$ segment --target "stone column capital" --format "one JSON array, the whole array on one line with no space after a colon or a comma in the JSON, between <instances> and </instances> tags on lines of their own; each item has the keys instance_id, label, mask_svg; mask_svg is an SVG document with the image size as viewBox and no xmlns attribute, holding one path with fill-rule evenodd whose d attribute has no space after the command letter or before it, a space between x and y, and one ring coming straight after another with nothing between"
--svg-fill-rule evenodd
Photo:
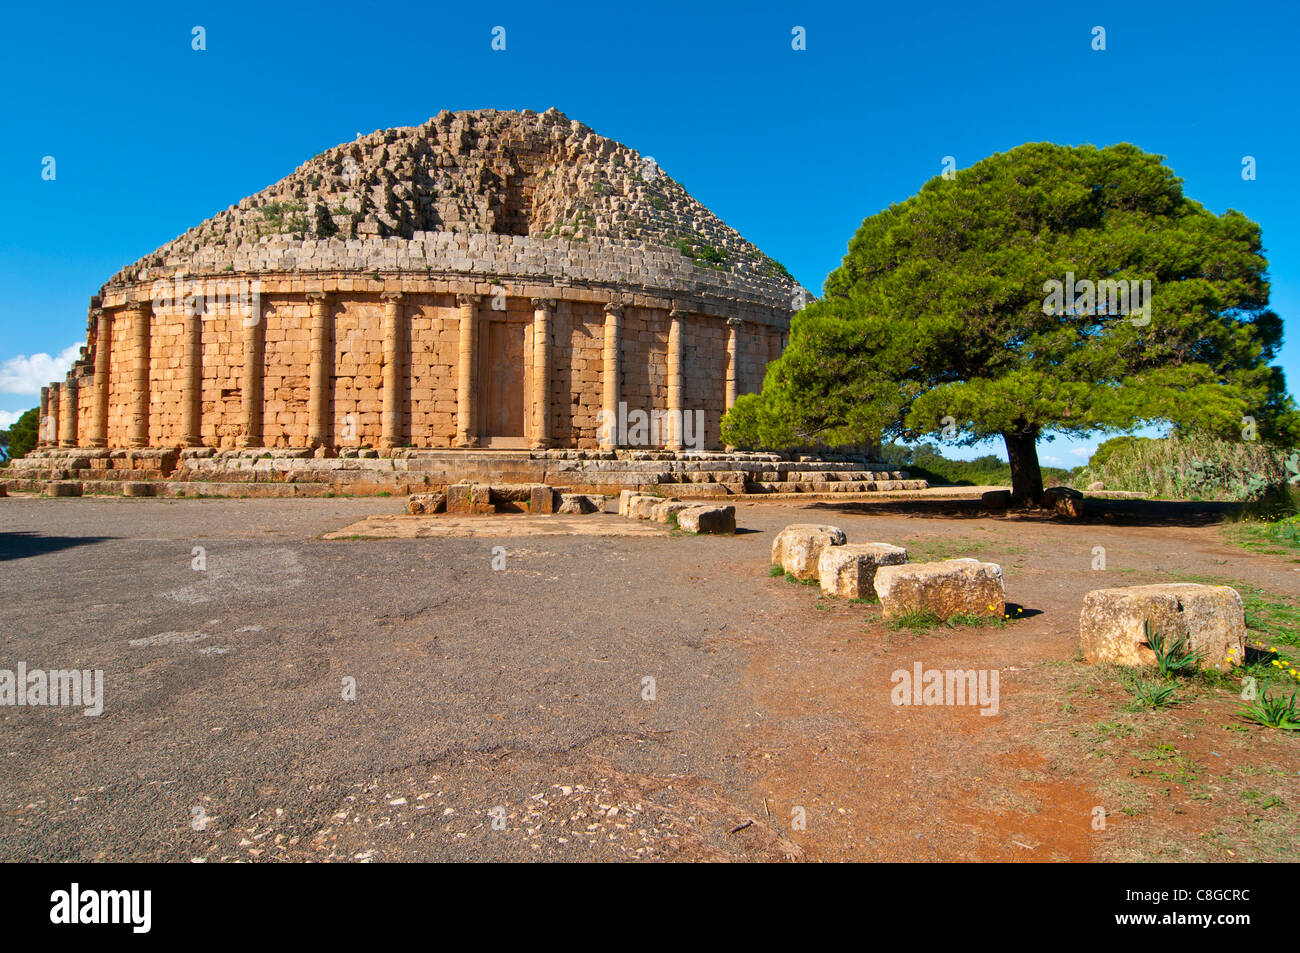
<instances>
[{"instance_id":1,"label":"stone column capital","mask_svg":"<svg viewBox=\"0 0 1300 953\"><path fill-rule=\"evenodd\" d=\"M536 310L555 311L557 304L557 299L550 297L536 297L531 299L532 307Z\"/></svg>"},{"instance_id":2,"label":"stone column capital","mask_svg":"<svg viewBox=\"0 0 1300 953\"><path fill-rule=\"evenodd\" d=\"M312 291L306 292L305 297L309 302L316 303L324 302L328 297L328 293L323 291Z\"/></svg>"},{"instance_id":3,"label":"stone column capital","mask_svg":"<svg viewBox=\"0 0 1300 953\"><path fill-rule=\"evenodd\" d=\"M457 305L462 308L472 306L476 307L480 302L480 296L476 294L464 293L457 293L456 297Z\"/></svg>"},{"instance_id":4,"label":"stone column capital","mask_svg":"<svg viewBox=\"0 0 1300 953\"><path fill-rule=\"evenodd\" d=\"M624 301L616 299L605 304L604 310L607 315L612 315L617 317L621 317L627 306Z\"/></svg>"},{"instance_id":5,"label":"stone column capital","mask_svg":"<svg viewBox=\"0 0 1300 953\"><path fill-rule=\"evenodd\" d=\"M386 303L391 303L400 302L404 297L403 292L397 291L386 291L381 293L380 298Z\"/></svg>"},{"instance_id":6,"label":"stone column capital","mask_svg":"<svg viewBox=\"0 0 1300 953\"><path fill-rule=\"evenodd\" d=\"M674 307L669 311L669 317L674 320L683 320L691 313L687 310L682 308Z\"/></svg>"},{"instance_id":7,"label":"stone column capital","mask_svg":"<svg viewBox=\"0 0 1300 953\"><path fill-rule=\"evenodd\" d=\"M742 318L733 316L728 318L726 323L729 327L738 328L742 327L747 322Z\"/></svg>"}]
</instances>

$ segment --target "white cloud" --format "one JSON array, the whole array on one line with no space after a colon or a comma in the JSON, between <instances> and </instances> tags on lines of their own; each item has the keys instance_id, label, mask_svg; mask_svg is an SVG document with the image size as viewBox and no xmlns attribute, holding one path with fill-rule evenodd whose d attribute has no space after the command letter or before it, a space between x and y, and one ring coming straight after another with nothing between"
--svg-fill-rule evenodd
<instances>
[{"instance_id":1,"label":"white cloud","mask_svg":"<svg viewBox=\"0 0 1300 953\"><path fill-rule=\"evenodd\" d=\"M45 353L38 353L30 356L20 355L9 359L0 364L0 393L13 394L39 397L41 387L63 379L79 355L81 344L76 343L67 347L55 357Z\"/></svg>"},{"instance_id":2,"label":"white cloud","mask_svg":"<svg viewBox=\"0 0 1300 953\"><path fill-rule=\"evenodd\" d=\"M25 411L0 411L0 429L8 429L20 418Z\"/></svg>"}]
</instances>

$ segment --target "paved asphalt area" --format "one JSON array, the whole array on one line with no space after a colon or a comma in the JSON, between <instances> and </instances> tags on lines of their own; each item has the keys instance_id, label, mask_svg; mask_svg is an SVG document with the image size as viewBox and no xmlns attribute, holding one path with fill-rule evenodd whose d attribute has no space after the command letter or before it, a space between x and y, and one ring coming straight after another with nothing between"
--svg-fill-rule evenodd
<instances>
[{"instance_id":1,"label":"paved asphalt area","mask_svg":"<svg viewBox=\"0 0 1300 953\"><path fill-rule=\"evenodd\" d=\"M370 514L400 512L400 500L8 500L1 501L0 573L5 599L0 669L102 669L104 712L96 718L68 708L0 707L0 860L440 860L779 859L800 853L755 801L729 737L747 719L761 719L748 694L737 621L749 617L755 594L709 569L743 549L756 566L753 589L763 583L771 531L728 538L562 537L323 541L317 537ZM505 547L506 570L493 570L493 546ZM354 679L355 701L343 696Z\"/></svg>"}]
</instances>

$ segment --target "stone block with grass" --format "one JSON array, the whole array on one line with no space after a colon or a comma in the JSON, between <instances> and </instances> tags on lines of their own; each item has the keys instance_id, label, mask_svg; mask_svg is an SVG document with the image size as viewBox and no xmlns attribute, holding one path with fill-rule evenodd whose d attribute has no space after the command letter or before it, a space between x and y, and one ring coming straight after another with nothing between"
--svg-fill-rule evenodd
<instances>
[{"instance_id":1,"label":"stone block with grass","mask_svg":"<svg viewBox=\"0 0 1300 953\"><path fill-rule=\"evenodd\" d=\"M820 555L828 547L845 545L846 536L843 530L836 526L819 524L791 524L778 533L772 544L771 563L782 567L785 572L801 580L816 580Z\"/></svg>"},{"instance_id":2,"label":"stone block with grass","mask_svg":"<svg viewBox=\"0 0 1300 953\"><path fill-rule=\"evenodd\" d=\"M695 505L677 513L677 524L684 531L700 534L733 534L736 528L735 517L735 509L734 505L712 506Z\"/></svg>"},{"instance_id":3,"label":"stone block with grass","mask_svg":"<svg viewBox=\"0 0 1300 953\"><path fill-rule=\"evenodd\" d=\"M982 562L971 558L961 558L935 562L880 566L875 573L874 590L880 600L884 619L888 620L911 614L931 613L941 621L956 616L988 616L1000 618L1005 615L1005 591L1001 567L993 563Z\"/></svg>"},{"instance_id":4,"label":"stone block with grass","mask_svg":"<svg viewBox=\"0 0 1300 953\"><path fill-rule=\"evenodd\" d=\"M1243 602L1239 593L1230 587L1185 583L1161 584L1093 590L1086 595L1080 618L1080 637L1084 658L1090 663L1106 663L1135 667L1157 666L1159 652L1168 653L1181 643L1182 651L1194 653L1194 667L1223 670L1242 663L1245 651L1246 628Z\"/></svg>"},{"instance_id":5,"label":"stone block with grass","mask_svg":"<svg viewBox=\"0 0 1300 953\"><path fill-rule=\"evenodd\" d=\"M874 598L874 582L877 571L881 566L906 564L908 557L907 549L884 543L847 544L827 547L821 551L818 562L818 578L824 594L855 599Z\"/></svg>"}]
</instances>

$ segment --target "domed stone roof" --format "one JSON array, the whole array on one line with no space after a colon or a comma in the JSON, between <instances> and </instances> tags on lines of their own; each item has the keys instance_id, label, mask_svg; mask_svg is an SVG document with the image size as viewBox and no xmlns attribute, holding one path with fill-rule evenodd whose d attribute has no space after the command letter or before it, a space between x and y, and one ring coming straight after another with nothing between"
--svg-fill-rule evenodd
<instances>
[{"instance_id":1,"label":"domed stone roof","mask_svg":"<svg viewBox=\"0 0 1300 953\"><path fill-rule=\"evenodd\" d=\"M211 217L114 276L104 290L175 275L359 273L473 276L478 280L521 280L533 285L578 285L729 301L789 314L807 295L782 266L756 248L686 192L650 158L550 109L543 113L490 110L442 112L422 125L378 131L320 153L277 183Z\"/></svg>"}]
</instances>

